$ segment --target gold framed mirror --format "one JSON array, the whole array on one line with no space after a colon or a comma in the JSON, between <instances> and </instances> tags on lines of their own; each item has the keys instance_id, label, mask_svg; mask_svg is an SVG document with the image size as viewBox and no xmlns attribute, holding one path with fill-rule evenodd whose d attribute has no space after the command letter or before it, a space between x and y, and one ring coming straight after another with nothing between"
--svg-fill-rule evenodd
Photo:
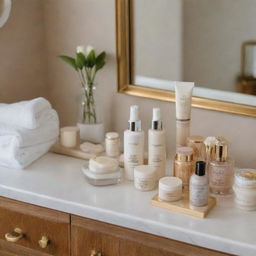
<instances>
[{"instance_id":1,"label":"gold framed mirror","mask_svg":"<svg viewBox=\"0 0 256 256\"><path fill-rule=\"evenodd\" d=\"M132 0L116 0L116 23L117 57L118 90L119 93L123 93L129 95L171 102L175 102L175 94L173 91L161 89L145 87L146 86L139 86L132 83L133 65L133 60L134 56L132 44L133 44L132 40L133 26L134 26L132 18ZM252 117L256 117L256 106L224 101L225 100L219 100L197 96L192 98L192 106L198 108L224 112L235 114L244 115ZM256 95L255 98L256 103Z\"/></svg>"}]
</instances>

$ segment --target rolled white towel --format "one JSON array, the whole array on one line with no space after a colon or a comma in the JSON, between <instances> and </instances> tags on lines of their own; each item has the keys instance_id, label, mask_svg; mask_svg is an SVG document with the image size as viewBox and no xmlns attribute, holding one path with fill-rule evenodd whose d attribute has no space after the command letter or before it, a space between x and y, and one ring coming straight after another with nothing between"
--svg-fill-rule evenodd
<instances>
[{"instance_id":1,"label":"rolled white towel","mask_svg":"<svg viewBox=\"0 0 256 256\"><path fill-rule=\"evenodd\" d=\"M51 104L44 98L40 97L29 101L23 101L15 103L9 104L0 104L0 123L17 126L29 129L34 129L40 126L41 124L41 119L45 112L51 109Z\"/></svg>"},{"instance_id":2,"label":"rolled white towel","mask_svg":"<svg viewBox=\"0 0 256 256\"><path fill-rule=\"evenodd\" d=\"M0 123L0 149L5 148L5 149L10 148L19 148L23 147L34 146L57 138L59 134L59 121L57 112L52 109L47 111L41 119L42 123L40 127L33 129L27 129L17 126Z\"/></svg>"},{"instance_id":3,"label":"rolled white towel","mask_svg":"<svg viewBox=\"0 0 256 256\"><path fill-rule=\"evenodd\" d=\"M0 165L5 167L12 168L22 169L26 167L39 158L49 151L51 147L56 141L56 139L43 143L33 146L18 148L10 148L10 147L6 149L0 148Z\"/></svg>"}]
</instances>

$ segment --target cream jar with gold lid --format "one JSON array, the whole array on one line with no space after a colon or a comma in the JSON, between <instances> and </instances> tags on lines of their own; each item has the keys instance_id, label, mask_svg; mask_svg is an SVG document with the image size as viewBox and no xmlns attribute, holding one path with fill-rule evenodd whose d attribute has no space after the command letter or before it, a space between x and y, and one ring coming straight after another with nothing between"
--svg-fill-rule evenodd
<instances>
[{"instance_id":1,"label":"cream jar with gold lid","mask_svg":"<svg viewBox=\"0 0 256 256\"><path fill-rule=\"evenodd\" d=\"M175 158L174 163L174 176L179 178L182 180L183 186L184 188L188 188L190 178L194 172L194 167L195 165L193 155L193 149L190 147L178 147L177 149Z\"/></svg>"},{"instance_id":2,"label":"cream jar with gold lid","mask_svg":"<svg viewBox=\"0 0 256 256\"><path fill-rule=\"evenodd\" d=\"M235 201L238 208L249 211L256 210L256 170L254 169L241 169L235 172L235 181L233 187L233 188L235 195Z\"/></svg>"}]
</instances>

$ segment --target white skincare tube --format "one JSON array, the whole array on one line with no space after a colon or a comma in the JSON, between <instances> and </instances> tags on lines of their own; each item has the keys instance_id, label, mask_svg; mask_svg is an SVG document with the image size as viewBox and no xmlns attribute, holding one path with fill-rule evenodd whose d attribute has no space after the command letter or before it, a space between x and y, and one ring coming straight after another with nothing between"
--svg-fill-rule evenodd
<instances>
[{"instance_id":1,"label":"white skincare tube","mask_svg":"<svg viewBox=\"0 0 256 256\"><path fill-rule=\"evenodd\" d=\"M179 120L190 120L191 113L192 93L194 87L194 83L192 82L176 82L175 88L176 102L176 119Z\"/></svg>"},{"instance_id":2,"label":"white skincare tube","mask_svg":"<svg viewBox=\"0 0 256 256\"><path fill-rule=\"evenodd\" d=\"M194 84L193 82L176 82L175 88L176 102L176 145L179 146L186 146L187 140L188 135L189 137L190 123L191 111L192 95Z\"/></svg>"}]
</instances>

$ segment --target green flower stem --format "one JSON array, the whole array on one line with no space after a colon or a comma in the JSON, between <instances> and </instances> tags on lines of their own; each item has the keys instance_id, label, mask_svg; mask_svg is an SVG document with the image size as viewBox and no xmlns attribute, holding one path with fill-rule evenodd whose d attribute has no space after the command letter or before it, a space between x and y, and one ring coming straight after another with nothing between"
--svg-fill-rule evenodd
<instances>
[{"instance_id":1,"label":"green flower stem","mask_svg":"<svg viewBox=\"0 0 256 256\"><path fill-rule=\"evenodd\" d=\"M83 70L79 70L78 73L81 84L84 90L85 97L86 101L83 105L82 108L83 112L82 116L83 120L82 119L83 123L96 123L97 121L95 105L93 88L96 71L92 68L85 68L83 73Z\"/></svg>"}]
</instances>

